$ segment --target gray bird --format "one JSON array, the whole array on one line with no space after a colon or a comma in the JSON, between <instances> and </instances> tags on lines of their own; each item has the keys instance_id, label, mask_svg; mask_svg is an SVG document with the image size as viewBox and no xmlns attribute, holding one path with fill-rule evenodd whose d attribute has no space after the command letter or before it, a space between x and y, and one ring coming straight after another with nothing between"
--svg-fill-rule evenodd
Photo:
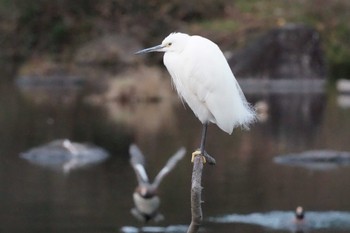
<instances>
[{"instance_id":1,"label":"gray bird","mask_svg":"<svg viewBox=\"0 0 350 233\"><path fill-rule=\"evenodd\" d=\"M135 190L133 194L133 198L135 206L131 211L134 217L144 222L147 222L152 219L159 221L163 219L163 217L158 211L160 204L160 199L158 195L158 188L160 184L163 179L176 165L184 156L186 151L183 147L181 148L172 156L170 158L154 179L153 183L150 182L147 174L145 168L145 160L144 156L139 148L134 144L132 144L129 149L130 157L130 163L134 170L136 174L138 185Z\"/></svg>"}]
</instances>

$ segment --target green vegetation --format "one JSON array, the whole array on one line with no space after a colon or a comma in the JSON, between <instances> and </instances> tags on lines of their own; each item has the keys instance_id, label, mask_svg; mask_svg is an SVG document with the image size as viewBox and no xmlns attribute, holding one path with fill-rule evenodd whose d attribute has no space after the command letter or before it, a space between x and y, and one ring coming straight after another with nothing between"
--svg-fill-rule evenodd
<instances>
[{"instance_id":1,"label":"green vegetation","mask_svg":"<svg viewBox=\"0 0 350 233\"><path fill-rule=\"evenodd\" d=\"M74 53L76 47L85 42L104 34L121 32L137 39L145 44L155 44L171 31L186 31L190 33L202 34L211 38L227 49L242 46L255 36L271 28L288 23L304 23L314 27L320 32L324 43L324 49L331 74L337 77L350 77L350 71L350 11L350 0L261 0L204 0L186 1L182 0L166 1L152 0L148 1L132 0L103 0L99 1L87 0L39 0L35 1L19 0L0 0L0 31L2 47L11 49L1 53L25 59L33 54L49 54L57 58L63 57L69 61L70 55Z\"/></svg>"},{"instance_id":2,"label":"green vegetation","mask_svg":"<svg viewBox=\"0 0 350 233\"><path fill-rule=\"evenodd\" d=\"M238 23L235 21L227 19L216 19L212 20L204 20L199 22L198 25L202 28L204 28L214 32L216 31L223 32L230 31L234 31L238 29L239 27Z\"/></svg>"}]
</instances>

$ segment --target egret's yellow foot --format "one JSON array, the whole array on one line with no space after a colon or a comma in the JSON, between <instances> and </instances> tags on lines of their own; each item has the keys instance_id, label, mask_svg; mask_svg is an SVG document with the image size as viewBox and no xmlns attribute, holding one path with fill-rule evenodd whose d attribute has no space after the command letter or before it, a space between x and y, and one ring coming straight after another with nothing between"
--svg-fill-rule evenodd
<instances>
[{"instance_id":1,"label":"egret's yellow foot","mask_svg":"<svg viewBox=\"0 0 350 233\"><path fill-rule=\"evenodd\" d=\"M195 156L199 156L197 155L201 156L201 158L204 165L206 163L206 159L202 154L200 150L197 150L193 152L192 155L191 161L193 164Z\"/></svg>"}]
</instances>

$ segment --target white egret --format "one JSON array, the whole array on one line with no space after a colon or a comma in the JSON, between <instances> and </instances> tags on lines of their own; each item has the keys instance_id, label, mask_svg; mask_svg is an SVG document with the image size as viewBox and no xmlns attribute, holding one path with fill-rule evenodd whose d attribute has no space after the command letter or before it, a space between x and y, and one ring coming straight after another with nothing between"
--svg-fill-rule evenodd
<instances>
[{"instance_id":1,"label":"white egret","mask_svg":"<svg viewBox=\"0 0 350 233\"><path fill-rule=\"evenodd\" d=\"M186 102L203 125L200 148L192 154L192 162L195 155L209 156L205 151L205 144L207 127L210 122L215 124L226 133L231 134L234 128L240 126L246 129L255 119L255 112L246 99L227 62L227 61L219 47L213 42L203 37L196 35L192 36L182 33L172 33L164 39L160 45L138 51L136 54L141 54L151 52L164 52L163 62L171 76L174 85L180 98ZM202 161L205 162L204 156Z\"/></svg>"}]
</instances>

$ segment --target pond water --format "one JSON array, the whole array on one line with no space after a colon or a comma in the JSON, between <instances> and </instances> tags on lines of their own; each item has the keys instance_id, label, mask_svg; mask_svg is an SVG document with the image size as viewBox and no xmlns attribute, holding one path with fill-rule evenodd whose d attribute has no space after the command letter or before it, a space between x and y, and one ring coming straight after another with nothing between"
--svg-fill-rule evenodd
<instances>
[{"instance_id":1,"label":"pond water","mask_svg":"<svg viewBox=\"0 0 350 233\"><path fill-rule=\"evenodd\" d=\"M23 90L10 83L3 83L0 87L0 232L75 232L135 232L148 229L152 232L172 232L168 229L177 229L181 232L190 221L190 185L191 173L190 152L198 147L201 125L189 109L184 107L176 97L152 104L124 105L109 103L102 106L94 106L85 101L84 90L75 89L71 90ZM238 129L230 136L211 125L208 130L207 152L216 158L217 166L204 166L203 183L203 232L289 232L290 229L276 228L245 221L210 221L217 217L244 216L256 213L281 213L277 217L293 216L292 211L301 204L306 210L306 218L319 212L327 220L327 214L336 212L347 214L350 210L350 166L336 166L331 169L315 170L294 166L279 165L272 161L275 156L311 150L327 149L343 151L350 151L350 109L338 104L336 91L328 90L323 93L264 93L247 95L248 100L253 103L264 101L269 107L267 121L254 124L249 132ZM147 170L152 179L170 156L181 146L186 146L188 154L164 180L159 191L161 202L160 211L164 216L164 220L158 223L151 221L145 225L134 219L130 212L133 207L132 193L137 184L135 175L129 163L128 146L133 142L137 144L146 156ZM67 173L32 164L20 158L20 153L53 140L67 138L73 141L92 143L105 149L110 153L110 157L102 163L74 170ZM311 232L350 232L341 228L313 228Z\"/></svg>"}]
</instances>

